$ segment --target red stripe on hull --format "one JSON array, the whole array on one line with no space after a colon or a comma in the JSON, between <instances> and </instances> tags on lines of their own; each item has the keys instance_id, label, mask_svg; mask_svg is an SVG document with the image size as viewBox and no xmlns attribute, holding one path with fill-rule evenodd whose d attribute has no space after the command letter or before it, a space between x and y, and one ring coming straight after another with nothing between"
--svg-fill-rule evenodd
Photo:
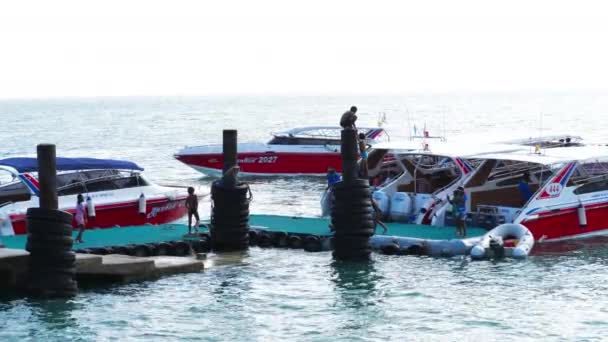
<instances>
[{"instance_id":1,"label":"red stripe on hull","mask_svg":"<svg viewBox=\"0 0 608 342\"><path fill-rule=\"evenodd\" d=\"M138 201L116 204L96 206L96 216L94 220L89 220L85 229L98 228L110 228L116 226L129 226L149 224L163 224L178 220L187 214L187 210L185 206L185 198L171 200L165 199L147 201L146 211L146 215L139 215L138 210ZM17 235L27 234L25 215L10 215L13 226L14 233ZM71 209L66 211L74 214L75 210ZM74 220L72 224L75 229L77 226Z\"/></svg>"},{"instance_id":2,"label":"red stripe on hull","mask_svg":"<svg viewBox=\"0 0 608 342\"><path fill-rule=\"evenodd\" d=\"M268 174L322 174L326 173L329 166L333 166L338 172L342 171L341 157L339 152L334 153L238 153L238 162L241 172L247 173ZM209 154L207 155L186 155L176 156L176 159L188 165L221 170L223 166L223 156L220 154Z\"/></svg>"},{"instance_id":3,"label":"red stripe on hull","mask_svg":"<svg viewBox=\"0 0 608 342\"><path fill-rule=\"evenodd\" d=\"M563 209L552 212L541 213L538 219L522 222L531 232L536 240L543 238L547 240L552 239L562 239L584 234L589 234L608 229L608 204L603 204L586 207L586 211L587 225L583 227L579 223L577 208L573 208Z\"/></svg>"}]
</instances>

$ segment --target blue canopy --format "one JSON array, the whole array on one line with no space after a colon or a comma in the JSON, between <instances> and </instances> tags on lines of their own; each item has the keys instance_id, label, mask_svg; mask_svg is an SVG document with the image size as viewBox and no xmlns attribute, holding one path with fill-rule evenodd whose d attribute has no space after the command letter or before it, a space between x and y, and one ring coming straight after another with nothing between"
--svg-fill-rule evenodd
<instances>
[{"instance_id":1,"label":"blue canopy","mask_svg":"<svg viewBox=\"0 0 608 342\"><path fill-rule=\"evenodd\" d=\"M132 162L119 160L87 158L66 158L56 157L56 167L58 171L85 170L113 169L124 170L136 170L143 171L143 168ZM36 158L8 158L6 159L0 160L0 166L5 166L12 167L20 173L31 172L38 172L38 164Z\"/></svg>"}]
</instances>

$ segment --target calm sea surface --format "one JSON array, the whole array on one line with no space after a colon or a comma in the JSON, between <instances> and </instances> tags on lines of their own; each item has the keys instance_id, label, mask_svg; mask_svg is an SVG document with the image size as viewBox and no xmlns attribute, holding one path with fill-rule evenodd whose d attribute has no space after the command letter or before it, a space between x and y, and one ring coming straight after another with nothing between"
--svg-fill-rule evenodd
<instances>
[{"instance_id":1,"label":"calm sea surface","mask_svg":"<svg viewBox=\"0 0 608 342\"><path fill-rule=\"evenodd\" d=\"M72 300L33 300L0 293L0 341L208 340L213 341L257 340L263 341L456 340L560 340L600 341L608 337L608 240L600 239L594 241L545 245L526 261L474 262L462 258L444 259L374 255L373 262L362 264L334 263L330 254L253 248L243 255L220 256L217 263L203 273L174 276L154 281L84 290ZM406 138L409 128L427 126L432 134L476 140L520 138L551 132L568 132L608 143L608 95L432 95L426 96L381 97L174 97L16 100L0 100L0 157L34 155L36 144L44 142L56 143L58 155L77 157L112 157L132 160L145 167L147 176L158 183L209 185L211 181L171 158L182 146L221 142L221 129L238 128L240 141L266 141L270 132L306 125L335 125L344 109L356 104L360 111L359 126L376 124L378 113L387 113L386 127L392 139ZM252 212L297 215L320 215L319 198L324 181L316 178L250 179L254 196Z\"/></svg>"}]
</instances>

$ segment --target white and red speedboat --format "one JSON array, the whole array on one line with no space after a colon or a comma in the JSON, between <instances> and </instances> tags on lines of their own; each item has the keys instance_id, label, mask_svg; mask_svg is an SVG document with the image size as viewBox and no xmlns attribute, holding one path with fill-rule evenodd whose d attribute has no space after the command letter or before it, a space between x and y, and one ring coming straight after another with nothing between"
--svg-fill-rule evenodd
<instances>
[{"instance_id":1,"label":"white and red speedboat","mask_svg":"<svg viewBox=\"0 0 608 342\"><path fill-rule=\"evenodd\" d=\"M267 143L244 143L238 144L238 164L240 168L240 173L246 175L325 175L329 166L334 167L339 173L341 169L340 144L341 127L301 127L282 132L273 133L273 138ZM187 147L176 153L174 157L185 164L203 173L210 175L220 175L223 167L222 144L217 144ZM369 144L374 144L389 138L383 128L359 128L359 131L365 134Z\"/></svg>"},{"instance_id":2,"label":"white and red speedboat","mask_svg":"<svg viewBox=\"0 0 608 342\"><path fill-rule=\"evenodd\" d=\"M57 181L59 209L72 213L75 212L77 195L82 194L87 200L88 214L95 217L90 217L86 228L104 228L108 227L167 223L180 219L186 214L185 201L187 194L185 189L159 186L151 183L139 172L144 169L134 163L127 161L86 158L57 158ZM13 179L0 185L0 235L8 236L26 233L26 212L29 207L39 207L39 185L36 177L38 169L36 158L9 158L0 161L0 170L9 172Z\"/></svg>"},{"instance_id":3,"label":"white and red speedboat","mask_svg":"<svg viewBox=\"0 0 608 342\"><path fill-rule=\"evenodd\" d=\"M556 241L600 235L608 235L608 146L577 146L552 148L535 154L525 150L503 153L487 154L479 157L484 159L464 185L467 196L467 210L472 224L482 225L490 222L489 226L512 222L526 226L537 241ZM522 196L521 185L524 180L531 195L528 200Z\"/></svg>"}]
</instances>

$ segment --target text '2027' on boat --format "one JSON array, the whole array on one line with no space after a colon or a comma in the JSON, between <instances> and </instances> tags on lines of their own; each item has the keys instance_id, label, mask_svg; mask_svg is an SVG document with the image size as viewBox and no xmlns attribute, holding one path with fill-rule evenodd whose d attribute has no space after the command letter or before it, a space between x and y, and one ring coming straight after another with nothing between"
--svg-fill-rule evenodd
<instances>
[{"instance_id":1,"label":"text '2027' on boat","mask_svg":"<svg viewBox=\"0 0 608 342\"><path fill-rule=\"evenodd\" d=\"M238 163L241 175L266 175L270 176L283 175L325 175L329 166L334 167L339 173L341 169L340 146L340 127L301 127L282 132L274 133L272 139L267 143L238 143ZM205 174L212 175L221 175L223 165L222 144L211 144L199 146L187 147L176 153L174 157L185 164ZM359 128L360 133L365 134L367 142L372 145L389 139L383 128Z\"/></svg>"},{"instance_id":2,"label":"text '2027' on boat","mask_svg":"<svg viewBox=\"0 0 608 342\"><path fill-rule=\"evenodd\" d=\"M187 196L186 190L177 188L156 185L145 179L141 172L143 168L132 162L119 160L84 158L56 158L57 178L58 208L74 214L78 194L82 194L86 200L87 210L89 217L87 228L101 228L150 224L161 224L176 221L186 214L185 200ZM31 207L38 207L39 185L37 178L38 165L36 158L9 158L0 160L0 169L12 175L12 180L0 185L0 234L5 236L26 234L26 210Z\"/></svg>"}]
</instances>

